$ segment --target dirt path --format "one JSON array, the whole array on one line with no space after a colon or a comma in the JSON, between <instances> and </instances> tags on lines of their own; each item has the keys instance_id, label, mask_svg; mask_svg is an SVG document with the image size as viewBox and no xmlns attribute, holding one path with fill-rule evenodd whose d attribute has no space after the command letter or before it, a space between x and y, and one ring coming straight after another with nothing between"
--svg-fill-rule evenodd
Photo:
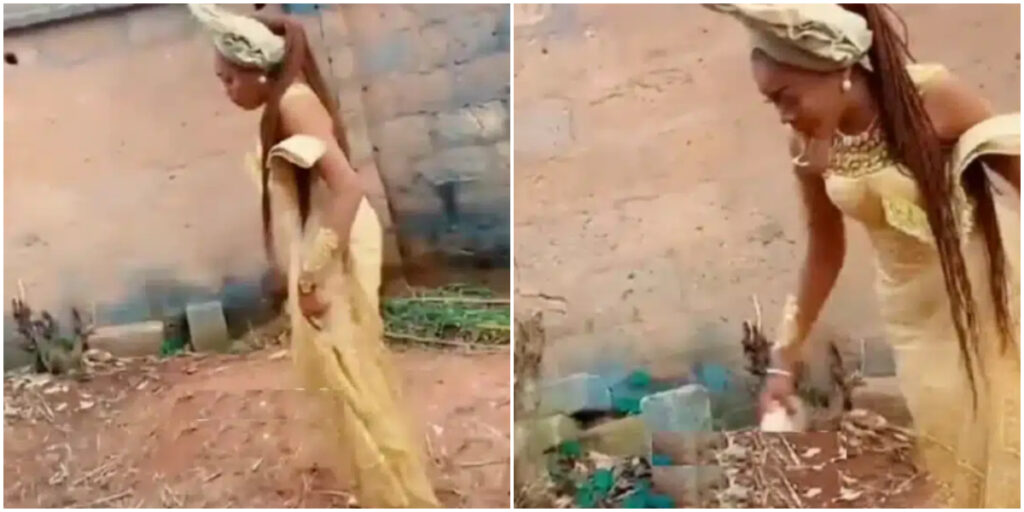
<instances>
[{"instance_id":1,"label":"dirt path","mask_svg":"<svg viewBox=\"0 0 1024 512\"><path fill-rule=\"evenodd\" d=\"M5 380L4 499L8 507L104 506L117 507L341 507L352 505L345 482L328 469L306 400L295 388L289 361L270 349L241 356L181 357L157 363L136 360L88 382L53 381L28 384ZM409 350L396 354L396 364L405 379L406 398L417 429L429 439L432 478L440 500L447 507L507 507L509 500L509 354L465 355L448 352Z\"/></svg>"}]
</instances>

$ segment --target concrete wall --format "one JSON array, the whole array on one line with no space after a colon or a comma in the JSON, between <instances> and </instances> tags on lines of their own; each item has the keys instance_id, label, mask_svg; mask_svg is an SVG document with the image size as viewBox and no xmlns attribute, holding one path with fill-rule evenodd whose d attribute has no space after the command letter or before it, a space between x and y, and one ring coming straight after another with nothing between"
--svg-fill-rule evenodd
<instances>
[{"instance_id":1,"label":"concrete wall","mask_svg":"<svg viewBox=\"0 0 1024 512\"><path fill-rule=\"evenodd\" d=\"M509 61L510 11L507 5L345 5L339 9L346 25L350 49L337 56L339 61L353 62L356 83L360 84L364 109L359 117L367 123L375 155L408 258L437 247L449 258L482 260L486 263L507 268L509 249ZM345 94L341 103L350 105L356 94ZM330 9L323 16L333 16Z\"/></svg>"},{"instance_id":2,"label":"concrete wall","mask_svg":"<svg viewBox=\"0 0 1024 512\"><path fill-rule=\"evenodd\" d=\"M753 316L750 295L759 295L768 329L774 328L784 296L794 288L805 237L782 129L772 108L762 103L750 78L746 33L738 23L696 6L515 5L515 221L517 310L545 309L550 349L545 361L547 374L562 374L608 364L653 363L655 371L678 372L677 366L697 356L735 362L739 356L740 322ZM971 86L981 90L1001 112L1019 110L1019 6L916 5L899 7L910 27L912 45L919 60L943 62ZM871 252L859 227L850 225L851 247L847 265L820 325L846 335L871 338L881 335L873 292Z\"/></svg>"},{"instance_id":3,"label":"concrete wall","mask_svg":"<svg viewBox=\"0 0 1024 512\"><path fill-rule=\"evenodd\" d=\"M5 52L15 55L18 65L5 65L5 248L4 307L23 281L33 304L54 309L71 302L99 304L100 316L112 323L159 315L159 304L210 295L250 296L263 265L257 192L240 164L255 142L258 113L242 113L227 101L213 72L213 49L183 6L147 6L8 32L4 34ZM337 89L353 152L352 159L386 222L392 209L407 240L422 253L468 251L475 254L508 253L508 163L508 115L508 8L503 6L420 7L352 5L301 15L324 71ZM427 176L443 183L453 177L470 180L457 190L458 222L450 223ZM440 78L447 87L422 100L420 85ZM456 122L478 112L489 123L477 130ZM395 199L388 209L381 180ZM422 43L429 39L435 44L428 53ZM395 163L398 156L409 157L409 163Z\"/></svg>"}]
</instances>

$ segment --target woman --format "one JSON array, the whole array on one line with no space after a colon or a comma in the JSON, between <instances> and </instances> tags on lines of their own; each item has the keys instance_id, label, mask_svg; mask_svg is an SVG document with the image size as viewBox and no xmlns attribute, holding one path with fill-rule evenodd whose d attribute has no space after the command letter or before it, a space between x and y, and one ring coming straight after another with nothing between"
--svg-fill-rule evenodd
<instances>
[{"instance_id":1,"label":"woman","mask_svg":"<svg viewBox=\"0 0 1024 512\"><path fill-rule=\"evenodd\" d=\"M313 390L328 412L326 426L333 443L347 452L335 454L340 474L350 474L356 480L357 498L363 507L431 507L437 505L424 465L401 420L399 399L383 342L377 296L380 284L382 233L377 219L360 187L359 180L348 161L345 134L309 48L302 26L289 18L248 18L209 5L194 5L189 8L212 35L216 53L216 71L231 102L248 111L262 108L259 151L250 160L250 169L261 187L264 246L273 265L287 276L288 309L291 319L293 360L308 389Z\"/></svg>"},{"instance_id":2,"label":"woman","mask_svg":"<svg viewBox=\"0 0 1024 512\"><path fill-rule=\"evenodd\" d=\"M893 13L882 5L757 5L710 5L741 20L751 31L753 75L758 89L777 110L792 134L790 149L808 221L808 249L796 296L788 298L762 400L764 409L791 403L794 373L800 363L803 344L840 271L845 256L844 215L862 223L871 239L877 265L877 283L887 336L896 353L900 383L919 435L919 448L928 469L942 485L949 505L964 507L1019 507L1019 220L994 200L987 169L1009 182L1019 195L1019 115L993 117L988 105L940 66L909 64L909 50L892 25Z\"/></svg>"}]
</instances>

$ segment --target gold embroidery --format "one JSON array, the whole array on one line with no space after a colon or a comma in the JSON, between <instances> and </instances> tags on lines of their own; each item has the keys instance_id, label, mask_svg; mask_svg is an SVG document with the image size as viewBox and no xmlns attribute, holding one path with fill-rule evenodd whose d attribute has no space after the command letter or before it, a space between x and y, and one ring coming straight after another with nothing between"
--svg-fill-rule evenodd
<instances>
[{"instance_id":1,"label":"gold embroidery","mask_svg":"<svg viewBox=\"0 0 1024 512\"><path fill-rule=\"evenodd\" d=\"M339 238L336 232L329 228L320 228L313 242L313 244L308 256L304 263L303 268L304 272L311 273L316 273L320 271L328 265L337 252L339 247Z\"/></svg>"},{"instance_id":2,"label":"gold embroidery","mask_svg":"<svg viewBox=\"0 0 1024 512\"><path fill-rule=\"evenodd\" d=\"M905 166L897 162L891 154L881 129L875 128L855 136L838 136L833 143L827 174L848 178L859 178L873 174L887 168L893 168L902 174L911 178ZM924 209L915 203L897 198L883 197L884 213L887 221L891 226L929 245L934 245L934 238ZM955 177L952 195L953 211L963 244L974 229L974 205L959 182L959 177Z\"/></svg>"}]
</instances>

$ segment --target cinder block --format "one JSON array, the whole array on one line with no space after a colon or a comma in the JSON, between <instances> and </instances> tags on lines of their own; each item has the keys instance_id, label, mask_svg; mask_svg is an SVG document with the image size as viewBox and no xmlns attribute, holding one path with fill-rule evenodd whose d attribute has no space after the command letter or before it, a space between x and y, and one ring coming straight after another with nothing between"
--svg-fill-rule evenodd
<instances>
[{"instance_id":1,"label":"cinder block","mask_svg":"<svg viewBox=\"0 0 1024 512\"><path fill-rule=\"evenodd\" d=\"M373 146L365 123L355 123L350 126L346 126L347 131L346 136L348 140L350 153L348 156L351 165L355 167L360 167L373 160Z\"/></svg>"},{"instance_id":2,"label":"cinder block","mask_svg":"<svg viewBox=\"0 0 1024 512\"><path fill-rule=\"evenodd\" d=\"M432 149L429 126L427 117L423 115L411 115L388 120L374 129L373 139L378 151L404 155L413 158L421 157L430 153Z\"/></svg>"},{"instance_id":3,"label":"cinder block","mask_svg":"<svg viewBox=\"0 0 1024 512\"><path fill-rule=\"evenodd\" d=\"M450 48L451 42L449 33L443 25L430 25L420 30L415 51L415 58L417 70L424 71L450 63Z\"/></svg>"},{"instance_id":4,"label":"cinder block","mask_svg":"<svg viewBox=\"0 0 1024 512\"><path fill-rule=\"evenodd\" d=\"M708 431L712 429L712 419L709 392L700 385L688 385L682 387L650 395L642 399L640 405L642 417L652 432L668 431L673 432Z\"/></svg>"},{"instance_id":5,"label":"cinder block","mask_svg":"<svg viewBox=\"0 0 1024 512\"><path fill-rule=\"evenodd\" d=\"M582 411L600 411L611 410L611 397L610 392L604 380L597 376L586 374L576 374L567 377L543 383L539 389L540 398L537 413L542 416L561 413L566 414L572 414Z\"/></svg>"},{"instance_id":6,"label":"cinder block","mask_svg":"<svg viewBox=\"0 0 1024 512\"><path fill-rule=\"evenodd\" d=\"M453 92L453 73L447 69L437 69L427 73L413 73L396 76L396 86L398 91L396 108L399 114L409 114L424 111L438 111L447 108L452 100Z\"/></svg>"},{"instance_id":7,"label":"cinder block","mask_svg":"<svg viewBox=\"0 0 1024 512\"><path fill-rule=\"evenodd\" d=\"M541 453L557 446L564 442L578 439L581 432L576 421L566 415L555 415L542 418L517 421L515 425L515 456L518 457L522 453Z\"/></svg>"},{"instance_id":8,"label":"cinder block","mask_svg":"<svg viewBox=\"0 0 1024 512\"><path fill-rule=\"evenodd\" d=\"M200 352L221 351L227 351L231 345L221 303L216 301L197 304L189 304L186 308L186 313L192 345L195 350Z\"/></svg>"},{"instance_id":9,"label":"cinder block","mask_svg":"<svg viewBox=\"0 0 1024 512\"><path fill-rule=\"evenodd\" d=\"M500 20L500 13L493 11L482 11L474 13L453 17L446 24L446 29L451 39L448 58L454 63L462 63L474 58L497 52L501 45L498 35L498 28Z\"/></svg>"},{"instance_id":10,"label":"cinder block","mask_svg":"<svg viewBox=\"0 0 1024 512\"><path fill-rule=\"evenodd\" d=\"M495 168L497 161L496 155L484 146L469 146L453 148L441 151L416 163L414 168L417 174L424 177L431 183L436 184L451 181L467 181L478 180L487 175L495 172Z\"/></svg>"},{"instance_id":11,"label":"cinder block","mask_svg":"<svg viewBox=\"0 0 1024 512\"><path fill-rule=\"evenodd\" d=\"M649 457L651 453L652 442L651 435L642 419L635 416L610 421L584 431L580 436L580 441L585 449L617 457L628 457L632 456Z\"/></svg>"},{"instance_id":12,"label":"cinder block","mask_svg":"<svg viewBox=\"0 0 1024 512\"><path fill-rule=\"evenodd\" d=\"M358 123L365 124L364 109L365 111L362 86L356 83L345 83L347 84L339 88L337 99L339 110L346 125L347 126Z\"/></svg>"},{"instance_id":13,"label":"cinder block","mask_svg":"<svg viewBox=\"0 0 1024 512\"><path fill-rule=\"evenodd\" d=\"M510 154L510 142L507 138L503 140L495 143L494 147L500 161L506 170L510 168L511 163Z\"/></svg>"},{"instance_id":14,"label":"cinder block","mask_svg":"<svg viewBox=\"0 0 1024 512\"><path fill-rule=\"evenodd\" d=\"M891 345L883 339L875 338L862 340L859 345L860 357L860 365L863 376L868 377L891 377L896 375L896 364L894 354Z\"/></svg>"},{"instance_id":15,"label":"cinder block","mask_svg":"<svg viewBox=\"0 0 1024 512\"><path fill-rule=\"evenodd\" d=\"M149 321L137 323L113 326L98 327L89 339L90 348L102 350L118 357L132 357L152 355L158 355L164 340L164 326L162 321Z\"/></svg>"},{"instance_id":16,"label":"cinder block","mask_svg":"<svg viewBox=\"0 0 1024 512\"><path fill-rule=\"evenodd\" d=\"M341 81L347 80L356 75L356 62L355 55L351 47L347 45L340 45L335 47L328 47L331 52L329 64L329 68L323 69L323 72L331 72L336 80Z\"/></svg>"},{"instance_id":17,"label":"cinder block","mask_svg":"<svg viewBox=\"0 0 1024 512\"><path fill-rule=\"evenodd\" d=\"M494 101L483 104L470 106L453 112L443 112L435 116L432 128L432 135L439 145L459 145L489 142L503 138L507 140L509 129L509 115L507 103L503 101Z\"/></svg>"},{"instance_id":18,"label":"cinder block","mask_svg":"<svg viewBox=\"0 0 1024 512\"><path fill-rule=\"evenodd\" d=\"M388 5L380 4L353 4L342 7L346 24L350 30L352 35L364 42L371 44L403 30L415 27L417 23L417 17L404 6L393 4Z\"/></svg>"},{"instance_id":19,"label":"cinder block","mask_svg":"<svg viewBox=\"0 0 1024 512\"><path fill-rule=\"evenodd\" d=\"M358 68L359 76L368 77L384 74L403 71L411 71L415 69L416 48L417 46L414 35L409 31L404 31L391 34L372 42L364 41L354 46Z\"/></svg>"},{"instance_id":20,"label":"cinder block","mask_svg":"<svg viewBox=\"0 0 1024 512\"><path fill-rule=\"evenodd\" d=\"M510 67L509 54L504 52L487 55L470 61L463 65L456 67L454 79L453 93L457 102L466 103L473 103L484 102L497 99L508 99L510 94Z\"/></svg>"}]
</instances>

